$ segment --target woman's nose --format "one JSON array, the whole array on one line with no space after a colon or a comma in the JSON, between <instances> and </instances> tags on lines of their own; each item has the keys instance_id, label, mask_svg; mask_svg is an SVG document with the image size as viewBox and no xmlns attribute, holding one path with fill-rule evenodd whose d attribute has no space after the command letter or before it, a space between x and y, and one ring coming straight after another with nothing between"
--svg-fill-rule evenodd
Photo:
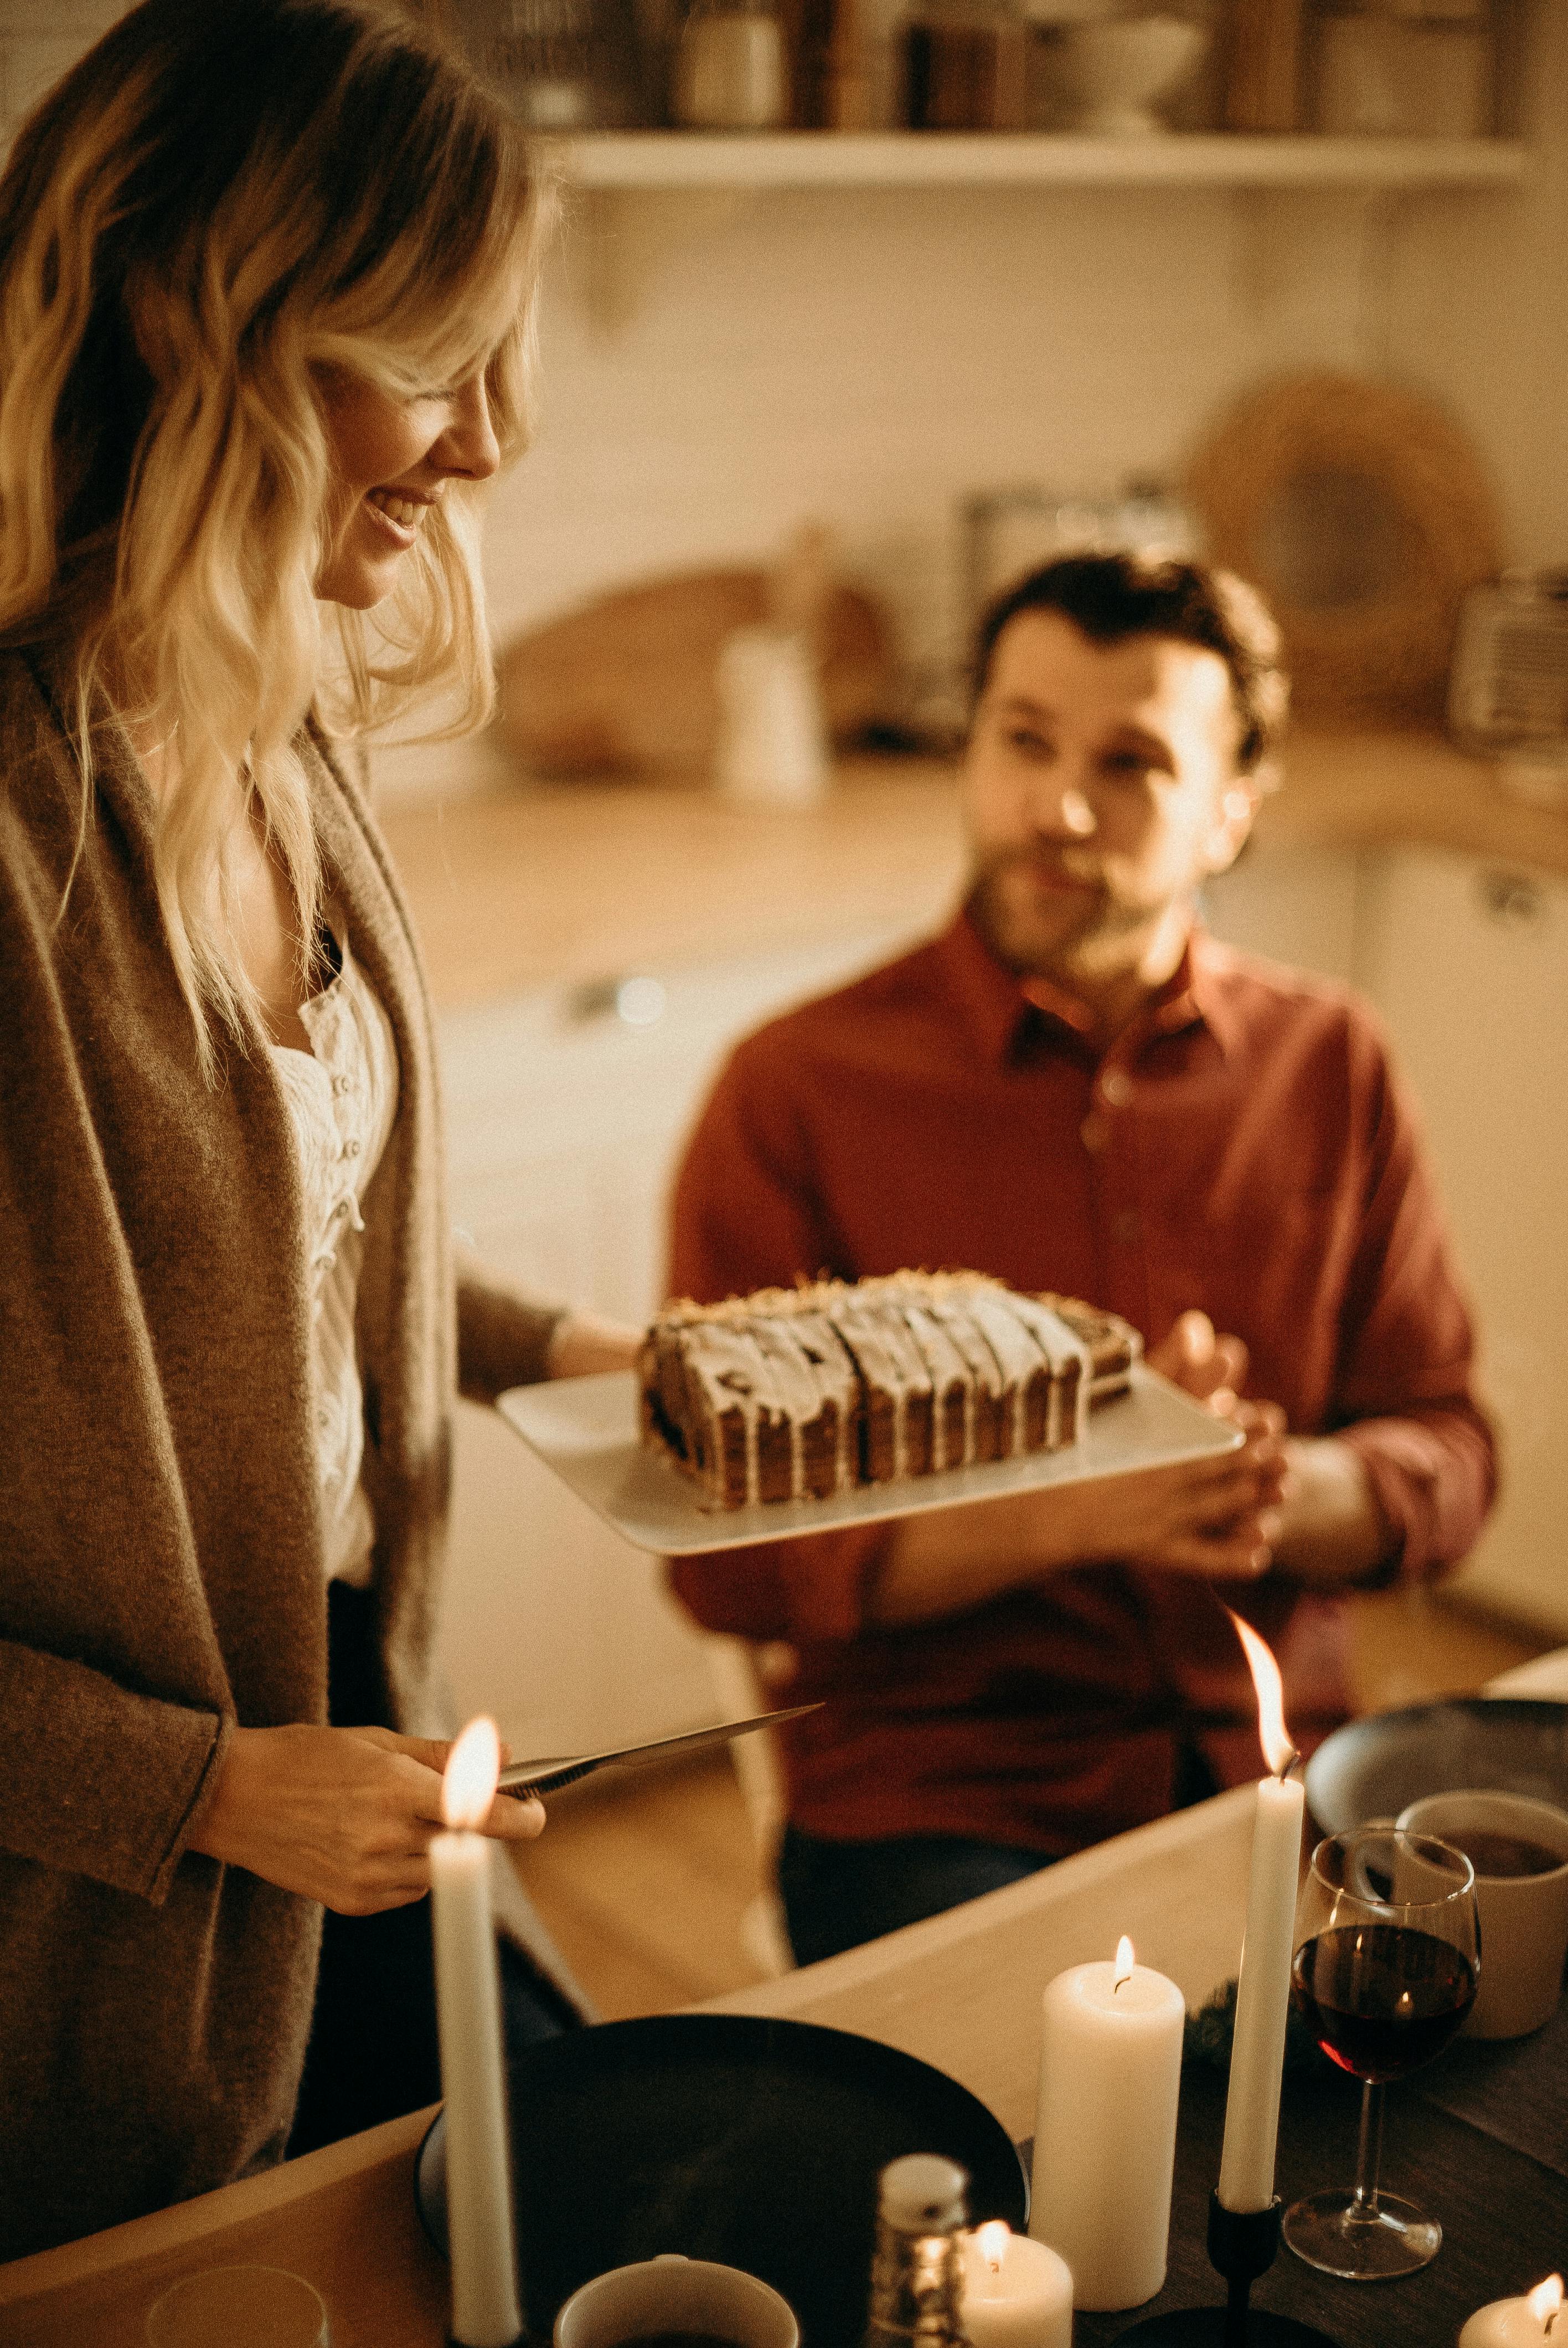
<instances>
[{"instance_id":1,"label":"woman's nose","mask_svg":"<svg viewBox=\"0 0 1568 2348\"><path fill-rule=\"evenodd\" d=\"M455 404L455 413L438 446L437 455L447 471L475 479L489 479L499 468L500 451L491 418L488 395L483 374L477 374L463 386Z\"/></svg>"}]
</instances>

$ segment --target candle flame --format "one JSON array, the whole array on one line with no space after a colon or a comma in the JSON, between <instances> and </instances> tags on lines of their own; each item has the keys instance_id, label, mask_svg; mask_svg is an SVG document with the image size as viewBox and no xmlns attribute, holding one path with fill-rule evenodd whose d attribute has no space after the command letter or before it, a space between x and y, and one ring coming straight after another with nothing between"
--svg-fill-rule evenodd
<instances>
[{"instance_id":1,"label":"candle flame","mask_svg":"<svg viewBox=\"0 0 1568 2348\"><path fill-rule=\"evenodd\" d=\"M478 1715L467 1725L453 1745L442 1780L442 1814L448 1828L478 1828L487 1815L497 1792L500 1764L499 1740L495 1722L488 1715Z\"/></svg>"},{"instance_id":2,"label":"candle flame","mask_svg":"<svg viewBox=\"0 0 1568 2348\"><path fill-rule=\"evenodd\" d=\"M1531 2314L1550 2332L1556 2317L1562 2311L1564 2295L1564 2284L1562 2275L1554 2274L1546 2279L1529 2294L1527 2302Z\"/></svg>"},{"instance_id":3,"label":"candle flame","mask_svg":"<svg viewBox=\"0 0 1568 2348\"><path fill-rule=\"evenodd\" d=\"M1134 1969L1135 1960L1133 1946L1129 1937L1124 1935L1120 1938L1116 1951L1113 1994L1131 1978Z\"/></svg>"},{"instance_id":4,"label":"candle flame","mask_svg":"<svg viewBox=\"0 0 1568 2348\"><path fill-rule=\"evenodd\" d=\"M1011 2237L1010 2228L1005 2220L996 2219L986 2223L978 2229L976 2237L979 2251L992 2275L999 2275L1007 2257Z\"/></svg>"},{"instance_id":5,"label":"candle flame","mask_svg":"<svg viewBox=\"0 0 1568 2348\"><path fill-rule=\"evenodd\" d=\"M1227 1606L1225 1610L1244 1648L1258 1704L1260 1746L1272 1775L1284 1778L1298 1757L1284 1722L1282 1677L1270 1648L1252 1628Z\"/></svg>"}]
</instances>

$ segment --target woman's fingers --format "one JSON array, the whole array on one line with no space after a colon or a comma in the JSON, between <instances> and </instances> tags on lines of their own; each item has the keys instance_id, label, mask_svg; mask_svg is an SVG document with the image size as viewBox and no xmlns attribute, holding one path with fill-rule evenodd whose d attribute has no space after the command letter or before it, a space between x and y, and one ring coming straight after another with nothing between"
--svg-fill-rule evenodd
<instances>
[{"instance_id":1,"label":"woman's fingers","mask_svg":"<svg viewBox=\"0 0 1568 2348\"><path fill-rule=\"evenodd\" d=\"M499 1840L518 1841L533 1839L542 1833L547 1819L543 1805L537 1797L518 1798L510 1795L498 1795L480 1831Z\"/></svg>"}]
</instances>

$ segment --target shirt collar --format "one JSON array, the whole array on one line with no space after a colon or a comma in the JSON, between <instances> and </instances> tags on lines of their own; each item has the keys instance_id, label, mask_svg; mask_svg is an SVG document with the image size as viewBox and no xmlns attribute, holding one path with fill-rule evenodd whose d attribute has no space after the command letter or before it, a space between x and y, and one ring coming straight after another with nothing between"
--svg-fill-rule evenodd
<instances>
[{"instance_id":1,"label":"shirt collar","mask_svg":"<svg viewBox=\"0 0 1568 2348\"><path fill-rule=\"evenodd\" d=\"M1000 963L982 938L966 903L938 943L947 979L981 1055L998 1066L1012 1058L1024 1031L1037 1025L1097 1059L1088 1013L1073 997L1043 977L1021 978ZM1234 1017L1223 982L1234 960L1227 949L1194 927L1177 969L1113 1047L1121 1057L1134 1054L1145 1041L1203 1024L1226 1054L1235 1040Z\"/></svg>"}]
</instances>

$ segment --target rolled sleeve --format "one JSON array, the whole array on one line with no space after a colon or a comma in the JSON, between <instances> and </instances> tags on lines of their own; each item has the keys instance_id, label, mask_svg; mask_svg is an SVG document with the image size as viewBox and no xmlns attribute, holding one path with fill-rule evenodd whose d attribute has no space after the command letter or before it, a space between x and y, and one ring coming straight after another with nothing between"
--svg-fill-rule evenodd
<instances>
[{"instance_id":1,"label":"rolled sleeve","mask_svg":"<svg viewBox=\"0 0 1568 2348\"><path fill-rule=\"evenodd\" d=\"M465 1399L489 1405L510 1387L538 1383L547 1378L548 1347L555 1330L567 1313L565 1306L531 1298L487 1272L477 1258L459 1249L456 1262L458 1387Z\"/></svg>"},{"instance_id":2,"label":"rolled sleeve","mask_svg":"<svg viewBox=\"0 0 1568 2348\"><path fill-rule=\"evenodd\" d=\"M1495 1453L1491 1426L1469 1399L1394 1418L1368 1419L1342 1429L1338 1437L1362 1458L1375 1498L1396 1538L1396 1548L1382 1579L1420 1581L1435 1578L1465 1557L1480 1534L1496 1489Z\"/></svg>"},{"instance_id":3,"label":"rolled sleeve","mask_svg":"<svg viewBox=\"0 0 1568 2348\"><path fill-rule=\"evenodd\" d=\"M218 1714L131 1690L85 1664L10 1642L0 1642L0 1841L13 1855L86 1876L161 1906L196 1818L217 1781L232 1725Z\"/></svg>"}]
</instances>

